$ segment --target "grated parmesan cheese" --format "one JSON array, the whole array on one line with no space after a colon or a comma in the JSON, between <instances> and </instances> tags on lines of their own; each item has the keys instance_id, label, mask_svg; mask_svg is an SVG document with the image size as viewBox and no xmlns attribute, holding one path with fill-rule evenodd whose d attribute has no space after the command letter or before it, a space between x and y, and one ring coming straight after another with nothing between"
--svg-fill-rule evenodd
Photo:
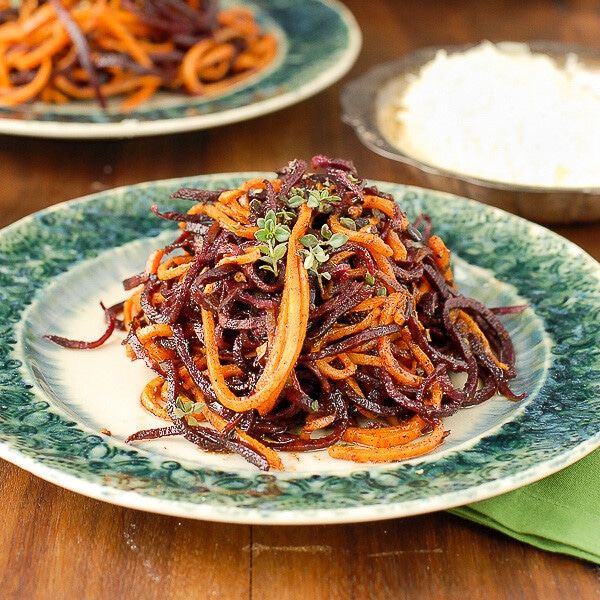
<instances>
[{"instance_id":1,"label":"grated parmesan cheese","mask_svg":"<svg viewBox=\"0 0 600 600\"><path fill-rule=\"evenodd\" d=\"M550 187L600 187L600 77L583 67L575 55L570 55L562 69L548 55L531 52L525 44L510 43L493 44L486 41L464 52L451 54L441 51L411 79L404 94L393 101L393 144L410 156L430 165L484 179L523 185Z\"/></svg>"}]
</instances>

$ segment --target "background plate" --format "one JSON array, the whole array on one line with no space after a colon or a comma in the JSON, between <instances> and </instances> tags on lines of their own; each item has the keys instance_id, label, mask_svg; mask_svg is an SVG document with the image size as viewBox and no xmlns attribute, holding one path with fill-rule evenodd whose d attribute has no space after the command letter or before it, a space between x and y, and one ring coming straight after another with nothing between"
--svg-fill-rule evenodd
<instances>
[{"instance_id":1,"label":"background plate","mask_svg":"<svg viewBox=\"0 0 600 600\"><path fill-rule=\"evenodd\" d=\"M371 182L394 195L411 217L426 211L455 255L456 274L462 289L491 305L528 301L532 307L521 317L510 316L505 320L517 347L519 376L513 386L516 392L526 389L530 396L519 405L498 397L476 408L462 410L446 423L452 432L438 452L406 463L378 466L359 466L329 459L325 453L286 457L286 473L261 473L234 457L205 454L178 440L131 446L122 444L124 437L148 422L136 399L147 374L143 365L128 363L117 340L96 352L72 352L45 342L40 336L49 332L88 338L103 328L98 302L122 298L119 281L142 266L148 250L175 236L173 224L154 217L149 207L157 203L164 209L187 206L167 197L179 187L230 188L258 173L239 173L156 182L112 190L52 207L20 221L0 231L0 456L57 485L116 504L153 512L217 521L270 524L330 523L376 520L440 510L490 497L542 478L574 462L600 445L598 414L600 406L600 265L575 245L537 225L492 208L448 194L383 182ZM100 433L102 426L112 431L111 438Z\"/></svg>"},{"instance_id":2,"label":"background plate","mask_svg":"<svg viewBox=\"0 0 600 600\"><path fill-rule=\"evenodd\" d=\"M0 108L0 133L24 136L56 138L127 138L199 130L246 120L290 106L318 93L343 77L355 62L361 47L362 39L360 30L351 12L338 0L225 0L222 5L246 6L253 10L257 19L266 29L274 32L280 39L280 53L273 65L263 72L222 94L205 99L188 97L181 94L160 93L136 110L124 113L118 109L118 100L110 101L108 114L101 111L96 102L72 102L64 106L52 105L39 102L8 109Z\"/></svg>"}]
</instances>

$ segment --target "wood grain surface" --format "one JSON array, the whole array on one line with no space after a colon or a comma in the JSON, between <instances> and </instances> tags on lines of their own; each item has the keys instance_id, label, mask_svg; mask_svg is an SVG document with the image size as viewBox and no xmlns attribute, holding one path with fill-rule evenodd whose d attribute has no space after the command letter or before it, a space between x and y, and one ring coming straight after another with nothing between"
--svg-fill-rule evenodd
<instances>
[{"instance_id":1,"label":"wood grain surface","mask_svg":"<svg viewBox=\"0 0 600 600\"><path fill-rule=\"evenodd\" d=\"M54 486L6 462L0 460L0 599L216 599L249 600L277 599L386 600L420 599L529 599L600 598L600 572L597 566L565 556L547 553L444 512L388 521L345 525L283 527L229 525L162 516L116 507ZM303 103L250 121L197 132L139 139L94 141L36 139L0 136L0 227L39 209L96 191L143 181L226 171L271 170L298 156L306 159L319 153L353 159L363 177L413 184L400 165L371 153L359 143L352 130L340 120L339 92L344 82L362 73L372 65L401 56L423 46L507 39L560 39L600 49L600 1L584 0L429 0L345 0L360 24L364 35L362 52L354 68L342 81ZM600 224L553 228L600 260Z\"/></svg>"}]
</instances>

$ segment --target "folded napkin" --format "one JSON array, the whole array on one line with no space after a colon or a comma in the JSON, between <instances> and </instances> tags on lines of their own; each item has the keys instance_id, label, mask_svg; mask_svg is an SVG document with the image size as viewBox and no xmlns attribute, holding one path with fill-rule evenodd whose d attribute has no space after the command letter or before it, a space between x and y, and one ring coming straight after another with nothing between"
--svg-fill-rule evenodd
<instances>
[{"instance_id":1,"label":"folded napkin","mask_svg":"<svg viewBox=\"0 0 600 600\"><path fill-rule=\"evenodd\" d=\"M496 529L517 539L545 550L571 555L600 564L600 448L572 465L551 476L532 484L500 496L454 509L449 512Z\"/></svg>"}]
</instances>

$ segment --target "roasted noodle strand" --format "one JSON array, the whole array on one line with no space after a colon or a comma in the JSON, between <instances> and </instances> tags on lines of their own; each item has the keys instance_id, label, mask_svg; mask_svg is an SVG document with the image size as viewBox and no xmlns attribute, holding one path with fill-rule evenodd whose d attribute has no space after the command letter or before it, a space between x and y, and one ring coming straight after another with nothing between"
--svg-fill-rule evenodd
<instances>
[{"instance_id":1,"label":"roasted noodle strand","mask_svg":"<svg viewBox=\"0 0 600 600\"><path fill-rule=\"evenodd\" d=\"M448 434L442 419L500 393L512 401L525 397L512 391L509 384L516 375L514 348L500 316L519 313L525 306L489 309L474 299L462 296L453 279L450 249L434 234L427 214L411 223L394 199L358 177L351 161L314 156L312 173L301 159L292 161L271 179L253 179L232 190L180 189L171 196L192 203L187 212L154 212L158 217L179 223L179 234L172 243L149 254L145 269L123 283L130 294L122 306L105 310L109 325L104 337L90 344L51 338L68 347L96 347L117 327L115 311L122 311L127 356L145 363L154 374L141 392L141 405L165 425L131 434L129 442L179 435L208 452L235 452L261 469L284 469L281 452L327 451L332 458L364 463L391 462L417 458L438 448Z\"/></svg>"}]
</instances>

